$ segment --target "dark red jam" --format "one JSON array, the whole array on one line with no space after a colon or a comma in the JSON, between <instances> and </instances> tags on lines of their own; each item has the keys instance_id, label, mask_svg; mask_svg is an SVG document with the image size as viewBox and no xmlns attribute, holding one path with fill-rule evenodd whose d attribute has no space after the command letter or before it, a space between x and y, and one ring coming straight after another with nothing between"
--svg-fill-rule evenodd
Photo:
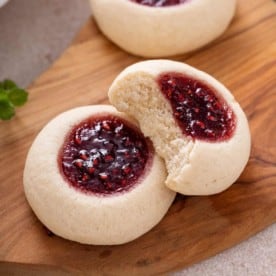
<instances>
[{"instance_id":1,"label":"dark red jam","mask_svg":"<svg viewBox=\"0 0 276 276\"><path fill-rule=\"evenodd\" d=\"M211 142L224 141L228 139L232 136L236 126L236 121L235 114L222 97L216 94L213 88L209 87L205 83L179 73L169 72L159 76L157 81L163 94L168 100L172 108L174 117L182 131L182 133L195 139L204 140Z\"/></svg>"},{"instance_id":2,"label":"dark red jam","mask_svg":"<svg viewBox=\"0 0 276 276\"><path fill-rule=\"evenodd\" d=\"M177 5L182 4L190 0L130 0L135 3L147 6L156 7L161 7Z\"/></svg>"},{"instance_id":3,"label":"dark red jam","mask_svg":"<svg viewBox=\"0 0 276 276\"><path fill-rule=\"evenodd\" d=\"M60 164L64 175L71 186L84 192L106 195L126 191L135 185L145 172L147 163L151 157L152 146L150 141L144 137L142 133L136 128L120 118L115 116L106 115L88 119L82 122L71 131L65 141L60 153Z\"/></svg>"}]
</instances>

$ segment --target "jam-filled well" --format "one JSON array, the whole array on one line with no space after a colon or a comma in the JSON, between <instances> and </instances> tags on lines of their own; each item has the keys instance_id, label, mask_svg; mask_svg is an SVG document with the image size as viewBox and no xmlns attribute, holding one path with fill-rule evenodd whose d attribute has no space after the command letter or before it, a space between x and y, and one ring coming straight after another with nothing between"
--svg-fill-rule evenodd
<instances>
[{"instance_id":1,"label":"jam-filled well","mask_svg":"<svg viewBox=\"0 0 276 276\"><path fill-rule=\"evenodd\" d=\"M211 142L224 141L228 139L233 135L236 125L236 117L233 111L222 97L218 95L214 89L203 82L177 72L168 72L160 75L157 80L161 91L172 107L174 117L179 126L184 134L193 138L194 139L205 140Z\"/></svg>"},{"instance_id":2,"label":"jam-filled well","mask_svg":"<svg viewBox=\"0 0 276 276\"><path fill-rule=\"evenodd\" d=\"M172 6L182 4L190 0L129 0L138 4L139 4L147 6L156 7L161 7Z\"/></svg>"},{"instance_id":3,"label":"jam-filled well","mask_svg":"<svg viewBox=\"0 0 276 276\"><path fill-rule=\"evenodd\" d=\"M126 191L135 185L144 174L151 155L152 146L150 141L144 137L142 133L136 128L117 116L107 115L102 116L92 117L82 122L73 128L67 137L61 150L59 158L61 170L68 183L75 188L87 193L101 194L106 195Z\"/></svg>"}]
</instances>

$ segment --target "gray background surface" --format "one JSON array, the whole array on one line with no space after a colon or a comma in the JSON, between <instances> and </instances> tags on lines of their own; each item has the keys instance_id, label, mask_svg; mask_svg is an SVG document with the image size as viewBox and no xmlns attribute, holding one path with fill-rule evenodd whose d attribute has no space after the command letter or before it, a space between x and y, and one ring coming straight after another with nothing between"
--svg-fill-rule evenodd
<instances>
[{"instance_id":1,"label":"gray background surface","mask_svg":"<svg viewBox=\"0 0 276 276\"><path fill-rule=\"evenodd\" d=\"M23 86L27 86L37 77L50 66L53 61L57 58L70 43L72 39L91 14L90 8L88 4L88 0L10 0L10 2L0 9L0 80L6 78L10 78L14 80L19 84ZM230 276L235 275L266 275L271 276L276 275L276 223L260 233L246 241L216 256L175 274L176 275L191 275L195 276L214 275Z\"/></svg>"}]
</instances>

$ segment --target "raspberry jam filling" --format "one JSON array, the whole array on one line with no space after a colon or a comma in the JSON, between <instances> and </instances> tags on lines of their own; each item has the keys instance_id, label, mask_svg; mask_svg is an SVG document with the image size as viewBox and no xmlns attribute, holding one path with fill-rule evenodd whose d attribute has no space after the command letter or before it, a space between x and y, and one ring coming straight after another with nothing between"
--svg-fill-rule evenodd
<instances>
[{"instance_id":1,"label":"raspberry jam filling","mask_svg":"<svg viewBox=\"0 0 276 276\"><path fill-rule=\"evenodd\" d=\"M186 135L196 139L212 142L224 141L230 139L236 127L236 118L234 112L228 105L223 98L219 97L214 90L214 89L197 80L179 73L169 72L160 75L157 81L163 94L168 100L172 108L174 117L182 131Z\"/></svg>"},{"instance_id":2,"label":"raspberry jam filling","mask_svg":"<svg viewBox=\"0 0 276 276\"><path fill-rule=\"evenodd\" d=\"M190 0L129 0L138 4L139 4L147 6L156 7L161 7L177 5L182 4Z\"/></svg>"},{"instance_id":3,"label":"raspberry jam filling","mask_svg":"<svg viewBox=\"0 0 276 276\"><path fill-rule=\"evenodd\" d=\"M151 158L152 145L150 141L144 137L142 133L137 129L119 117L107 115L90 118L82 122L71 131L65 141L59 156L61 169L65 177L71 186L84 192L106 195L126 191L133 187L145 173L147 164Z\"/></svg>"}]
</instances>

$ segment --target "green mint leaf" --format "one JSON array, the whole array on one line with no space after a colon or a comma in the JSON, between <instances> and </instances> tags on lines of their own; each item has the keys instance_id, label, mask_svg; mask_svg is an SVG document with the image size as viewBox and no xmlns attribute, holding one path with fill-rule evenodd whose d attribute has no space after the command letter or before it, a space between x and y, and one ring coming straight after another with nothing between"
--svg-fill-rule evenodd
<instances>
[{"instance_id":1,"label":"green mint leaf","mask_svg":"<svg viewBox=\"0 0 276 276\"><path fill-rule=\"evenodd\" d=\"M0 119L4 120L8 120L12 118L15 114L15 107L20 106L21 106L27 101L28 97L28 92L20 88L11 80L5 80L1 82L0 83Z\"/></svg>"},{"instance_id":2,"label":"green mint leaf","mask_svg":"<svg viewBox=\"0 0 276 276\"><path fill-rule=\"evenodd\" d=\"M4 100L0 100L0 119L4 120L8 120L12 118L15 114L15 112L14 108L8 101Z\"/></svg>"},{"instance_id":3,"label":"green mint leaf","mask_svg":"<svg viewBox=\"0 0 276 276\"><path fill-rule=\"evenodd\" d=\"M0 87L0 101L9 101L8 96L8 95L5 90Z\"/></svg>"},{"instance_id":4,"label":"green mint leaf","mask_svg":"<svg viewBox=\"0 0 276 276\"><path fill-rule=\"evenodd\" d=\"M9 91L8 92L8 98L11 103L15 106L22 106L26 102L28 98L28 94L25 90L16 88L18 89L13 89Z\"/></svg>"},{"instance_id":5,"label":"green mint leaf","mask_svg":"<svg viewBox=\"0 0 276 276\"><path fill-rule=\"evenodd\" d=\"M2 82L1 83L2 88L6 90L10 90L15 88L19 88L17 86L12 80L7 79Z\"/></svg>"}]
</instances>

